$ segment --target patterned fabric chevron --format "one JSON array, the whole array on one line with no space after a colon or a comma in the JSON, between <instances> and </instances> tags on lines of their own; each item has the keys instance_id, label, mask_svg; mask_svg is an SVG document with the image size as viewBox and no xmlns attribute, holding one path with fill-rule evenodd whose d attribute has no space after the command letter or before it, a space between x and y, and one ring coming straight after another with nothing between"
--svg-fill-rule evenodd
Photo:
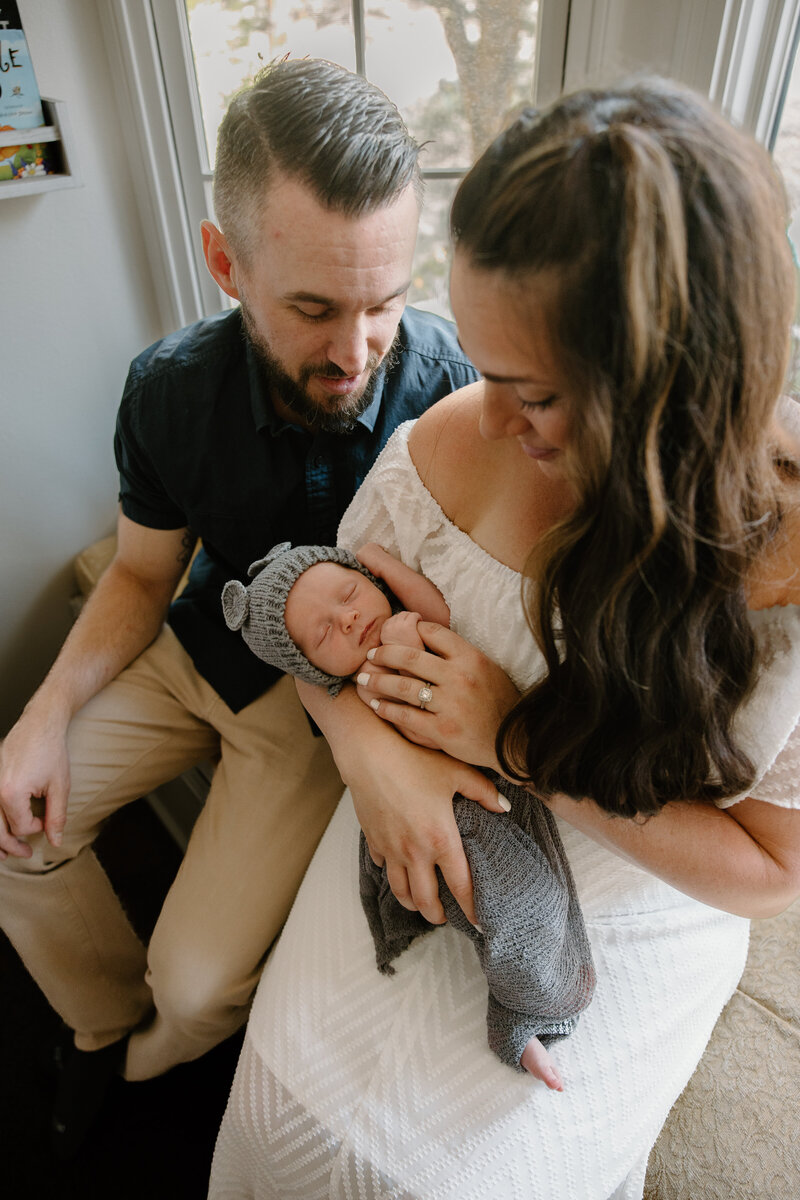
<instances>
[{"instance_id":1,"label":"patterned fabric chevron","mask_svg":"<svg viewBox=\"0 0 800 1200\"><path fill-rule=\"evenodd\" d=\"M347 791L316 853L256 994L242 1056L218 1139L209 1200L570 1200L641 1200L647 1155L669 1110L701 1057L719 1014L741 975L747 951L748 922L695 902L560 822L559 829L576 884L597 973L596 994L573 1035L553 1048L566 1090L554 1094L536 1079L511 1072L489 1051L485 1030L487 983L468 940L449 926L416 940L396 961L396 975L380 975L358 892L358 827ZM520 608L520 579L453 526L420 482L407 451L408 427L402 427L389 443L342 522L340 541L350 549L375 539L435 582L450 606L455 629L499 661L520 687L542 670ZM776 641L777 705L800 683L798 612L777 611L764 620L784 624L790 633L788 650ZM766 741L762 767L774 763L796 722L782 712L770 725L781 729ZM766 690L759 701L756 728L765 718Z\"/></svg>"}]
</instances>

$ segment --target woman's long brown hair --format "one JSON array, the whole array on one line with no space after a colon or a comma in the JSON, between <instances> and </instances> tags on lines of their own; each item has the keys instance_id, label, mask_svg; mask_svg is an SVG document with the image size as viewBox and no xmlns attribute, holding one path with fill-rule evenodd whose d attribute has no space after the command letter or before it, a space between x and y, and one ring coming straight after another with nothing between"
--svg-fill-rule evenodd
<instances>
[{"instance_id":1,"label":"woman's long brown hair","mask_svg":"<svg viewBox=\"0 0 800 1200\"><path fill-rule=\"evenodd\" d=\"M768 432L787 366L795 285L782 188L767 154L692 93L652 79L611 91L586 91L567 99L543 116L526 112L481 158L459 188L451 217L455 246L476 269L503 273L519 298L540 272L556 282L557 299L548 310L548 335L569 385L573 432L567 460L578 499L576 508L538 543L526 564L524 594L527 617L546 660L547 675L525 694L500 727L497 744L504 769L542 790L592 798L607 811L627 815L652 813L673 799L713 800L745 791L753 782L753 766L734 738L734 716L756 681L759 654L747 613L744 580L780 523L779 482Z\"/></svg>"}]
</instances>

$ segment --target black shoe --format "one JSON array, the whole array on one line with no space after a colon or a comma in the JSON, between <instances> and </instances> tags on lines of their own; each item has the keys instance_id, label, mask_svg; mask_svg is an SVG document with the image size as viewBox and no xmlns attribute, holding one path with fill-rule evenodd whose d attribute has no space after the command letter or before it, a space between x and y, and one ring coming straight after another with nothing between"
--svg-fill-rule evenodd
<instances>
[{"instance_id":1,"label":"black shoe","mask_svg":"<svg viewBox=\"0 0 800 1200\"><path fill-rule=\"evenodd\" d=\"M72 1158L80 1149L101 1111L111 1082L122 1066L127 1042L127 1036L97 1051L82 1051L72 1045L64 1058L56 1093L51 1123L51 1147L55 1155L62 1161Z\"/></svg>"}]
</instances>

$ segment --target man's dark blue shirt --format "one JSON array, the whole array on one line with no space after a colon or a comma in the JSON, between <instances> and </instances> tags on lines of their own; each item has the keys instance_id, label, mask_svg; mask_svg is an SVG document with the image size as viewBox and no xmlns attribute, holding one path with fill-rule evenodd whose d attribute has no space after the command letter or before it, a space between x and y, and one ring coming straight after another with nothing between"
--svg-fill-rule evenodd
<instances>
[{"instance_id":1,"label":"man's dark blue shirt","mask_svg":"<svg viewBox=\"0 0 800 1200\"><path fill-rule=\"evenodd\" d=\"M199 322L154 344L132 362L118 416L115 443L122 511L133 522L156 529L189 528L202 542L186 587L171 607L168 620L198 670L235 712L265 692L279 673L256 658L239 636L225 627L219 598L225 582L234 576L246 582L248 567L276 543L335 544L340 517L397 424L420 415L437 400L478 377L457 343L454 326L438 317L408 308L400 321L397 364L381 374L372 403L350 434L311 433L283 421L274 413L261 366L245 338L238 308Z\"/></svg>"}]
</instances>

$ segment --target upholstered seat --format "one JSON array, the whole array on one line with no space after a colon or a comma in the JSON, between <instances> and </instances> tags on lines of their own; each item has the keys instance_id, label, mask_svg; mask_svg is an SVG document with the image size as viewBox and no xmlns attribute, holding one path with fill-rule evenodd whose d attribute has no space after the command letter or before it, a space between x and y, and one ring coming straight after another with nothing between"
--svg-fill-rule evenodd
<instances>
[{"instance_id":1,"label":"upholstered seat","mask_svg":"<svg viewBox=\"0 0 800 1200\"><path fill-rule=\"evenodd\" d=\"M752 922L750 951L742 981L718 1020L705 1053L689 1083L673 1107L649 1159L644 1200L797 1200L800 1196L800 900L778 917Z\"/></svg>"}]
</instances>

